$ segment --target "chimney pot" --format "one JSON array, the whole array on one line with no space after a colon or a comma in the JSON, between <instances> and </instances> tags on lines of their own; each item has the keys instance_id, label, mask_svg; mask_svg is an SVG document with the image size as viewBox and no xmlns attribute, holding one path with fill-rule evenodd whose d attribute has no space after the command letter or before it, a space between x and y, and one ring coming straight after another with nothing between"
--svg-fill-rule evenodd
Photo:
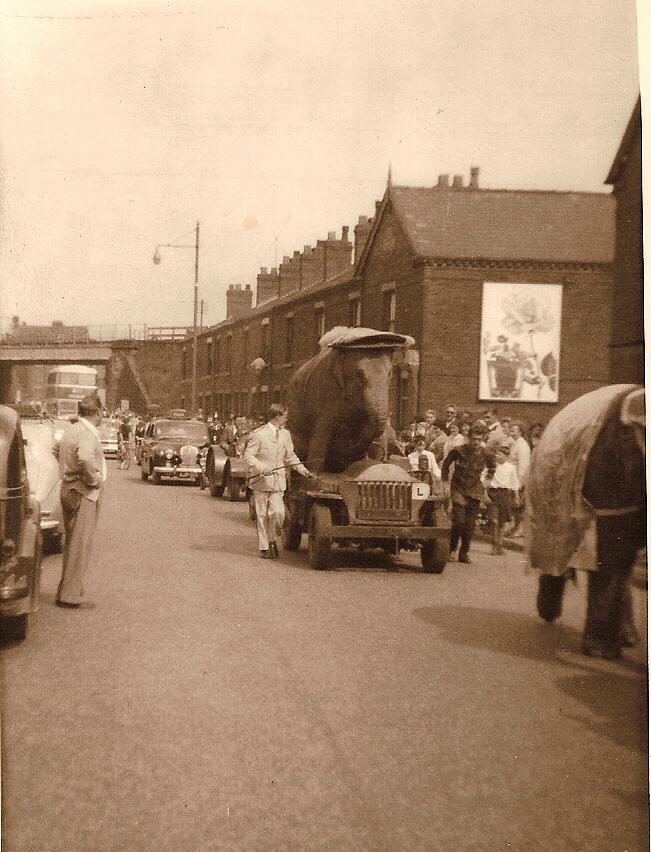
<instances>
[{"instance_id":1,"label":"chimney pot","mask_svg":"<svg viewBox=\"0 0 651 852\"><path fill-rule=\"evenodd\" d=\"M247 284L245 288L246 290L250 290L251 288L249 284Z\"/></svg>"},{"instance_id":2,"label":"chimney pot","mask_svg":"<svg viewBox=\"0 0 651 852\"><path fill-rule=\"evenodd\" d=\"M453 182L453 189L462 189L463 187L463 176L461 175L454 175Z\"/></svg>"},{"instance_id":3,"label":"chimney pot","mask_svg":"<svg viewBox=\"0 0 651 852\"><path fill-rule=\"evenodd\" d=\"M267 267L260 267L260 274L265 275L267 274Z\"/></svg>"},{"instance_id":4,"label":"chimney pot","mask_svg":"<svg viewBox=\"0 0 651 852\"><path fill-rule=\"evenodd\" d=\"M288 257L290 256L284 256L283 259L283 263L289 263L290 258Z\"/></svg>"},{"instance_id":5,"label":"chimney pot","mask_svg":"<svg viewBox=\"0 0 651 852\"><path fill-rule=\"evenodd\" d=\"M278 271L276 267L272 267L274 268L271 268L271 273L269 273L273 276L276 276L278 273Z\"/></svg>"},{"instance_id":6,"label":"chimney pot","mask_svg":"<svg viewBox=\"0 0 651 852\"><path fill-rule=\"evenodd\" d=\"M349 227L350 226L346 225L342 227L342 238L341 238L344 242L348 240Z\"/></svg>"},{"instance_id":7,"label":"chimney pot","mask_svg":"<svg viewBox=\"0 0 651 852\"><path fill-rule=\"evenodd\" d=\"M293 257L296 258L300 256L300 252L297 250L296 249L293 253Z\"/></svg>"},{"instance_id":8,"label":"chimney pot","mask_svg":"<svg viewBox=\"0 0 651 852\"><path fill-rule=\"evenodd\" d=\"M365 215L359 215L358 222L359 225L367 224L368 222L368 217Z\"/></svg>"},{"instance_id":9,"label":"chimney pot","mask_svg":"<svg viewBox=\"0 0 651 852\"><path fill-rule=\"evenodd\" d=\"M439 174L437 186L440 188L447 188L449 185L449 174Z\"/></svg>"},{"instance_id":10,"label":"chimney pot","mask_svg":"<svg viewBox=\"0 0 651 852\"><path fill-rule=\"evenodd\" d=\"M332 241L336 240L336 232L332 231L329 231L328 234L328 238L327 236L328 241Z\"/></svg>"},{"instance_id":11,"label":"chimney pot","mask_svg":"<svg viewBox=\"0 0 651 852\"><path fill-rule=\"evenodd\" d=\"M480 168L476 166L472 166L470 170L470 179L469 186L475 188L479 188L479 178Z\"/></svg>"}]
</instances>

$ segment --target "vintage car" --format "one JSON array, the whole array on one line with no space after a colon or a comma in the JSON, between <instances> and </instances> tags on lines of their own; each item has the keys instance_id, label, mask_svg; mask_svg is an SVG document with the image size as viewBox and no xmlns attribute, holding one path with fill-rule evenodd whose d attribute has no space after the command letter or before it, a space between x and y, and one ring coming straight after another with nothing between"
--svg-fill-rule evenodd
<instances>
[{"instance_id":1,"label":"vintage car","mask_svg":"<svg viewBox=\"0 0 651 852\"><path fill-rule=\"evenodd\" d=\"M311 566L316 569L328 569L332 562L331 550L334 543L348 546L354 544L367 548L381 548L394 555L402 549L419 549L423 570L428 573L442 573L449 558L450 521L447 511L447 501L439 483L425 482L419 474L411 471L408 460L391 458L387 461L378 461L368 457L353 463L341 474L324 473L306 480L293 473L285 493L286 517L282 535L284 548L291 551L299 549L303 532L308 532L308 555Z\"/></svg>"},{"instance_id":2,"label":"vintage car","mask_svg":"<svg viewBox=\"0 0 651 852\"><path fill-rule=\"evenodd\" d=\"M243 431L234 442L228 443L224 440L220 443L211 445L208 450L206 460L206 480L211 496L216 497L221 497L226 489L228 490L229 500L233 502L239 501L241 495L247 492L246 486L249 469L243 458L244 451L249 433Z\"/></svg>"},{"instance_id":3,"label":"vintage car","mask_svg":"<svg viewBox=\"0 0 651 852\"><path fill-rule=\"evenodd\" d=\"M118 458L118 435L120 424L118 420L103 418L98 427L98 430L104 455L107 458Z\"/></svg>"},{"instance_id":4,"label":"vintage car","mask_svg":"<svg viewBox=\"0 0 651 852\"><path fill-rule=\"evenodd\" d=\"M29 613L38 610L42 553L42 540L40 526L40 508L37 500L30 492L25 460L23 437L19 418L16 412L5 406L0 406L0 615L3 637L21 639L26 637Z\"/></svg>"},{"instance_id":5,"label":"vintage car","mask_svg":"<svg viewBox=\"0 0 651 852\"><path fill-rule=\"evenodd\" d=\"M197 420L185 420L166 418L156 418L148 424L142 443L140 463L142 481L150 479L157 486L163 478L192 480L197 484L201 484L204 478L205 458L209 443L208 431L205 423Z\"/></svg>"},{"instance_id":6,"label":"vintage car","mask_svg":"<svg viewBox=\"0 0 651 852\"><path fill-rule=\"evenodd\" d=\"M52 552L60 552L63 540L64 530L60 493L61 482L58 462L55 455L57 444L52 423L47 420L22 420L21 425L24 442L24 450L30 491L38 500L40 508L40 523L45 548Z\"/></svg>"}]
</instances>

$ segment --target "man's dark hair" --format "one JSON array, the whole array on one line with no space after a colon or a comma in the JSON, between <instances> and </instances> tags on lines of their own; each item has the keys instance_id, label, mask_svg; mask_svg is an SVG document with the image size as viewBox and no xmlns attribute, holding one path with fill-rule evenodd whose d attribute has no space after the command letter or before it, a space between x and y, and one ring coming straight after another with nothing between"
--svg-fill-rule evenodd
<instances>
[{"instance_id":1,"label":"man's dark hair","mask_svg":"<svg viewBox=\"0 0 651 852\"><path fill-rule=\"evenodd\" d=\"M432 425L436 426L437 427L442 430L445 429L445 425L446 425L445 421L439 418L438 418L436 419L435 419Z\"/></svg>"},{"instance_id":2,"label":"man's dark hair","mask_svg":"<svg viewBox=\"0 0 651 852\"><path fill-rule=\"evenodd\" d=\"M78 412L80 416L84 417L97 415L95 414L102 409L102 404L98 396L94 394L91 394L83 397L79 402L78 407Z\"/></svg>"},{"instance_id":3,"label":"man's dark hair","mask_svg":"<svg viewBox=\"0 0 651 852\"><path fill-rule=\"evenodd\" d=\"M278 403L274 403L269 406L267 418L269 422L277 417L285 414L287 410L286 406Z\"/></svg>"}]
</instances>

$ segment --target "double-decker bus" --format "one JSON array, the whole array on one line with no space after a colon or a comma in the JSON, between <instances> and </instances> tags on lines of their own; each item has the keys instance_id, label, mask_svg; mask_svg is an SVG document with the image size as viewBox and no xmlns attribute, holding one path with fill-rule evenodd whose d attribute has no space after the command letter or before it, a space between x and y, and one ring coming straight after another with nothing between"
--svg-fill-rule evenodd
<instances>
[{"instance_id":1,"label":"double-decker bus","mask_svg":"<svg viewBox=\"0 0 651 852\"><path fill-rule=\"evenodd\" d=\"M97 393L97 370L81 365L74 365L56 366L48 372L46 392L46 411L55 418L68 418L76 417L78 413L78 403L80 399L89 394Z\"/></svg>"}]
</instances>

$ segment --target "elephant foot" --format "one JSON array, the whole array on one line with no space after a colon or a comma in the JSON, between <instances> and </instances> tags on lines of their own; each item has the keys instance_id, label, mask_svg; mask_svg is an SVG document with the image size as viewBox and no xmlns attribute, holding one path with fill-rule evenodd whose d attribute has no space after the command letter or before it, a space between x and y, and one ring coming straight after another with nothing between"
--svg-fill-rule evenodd
<instances>
[{"instance_id":1,"label":"elephant foot","mask_svg":"<svg viewBox=\"0 0 651 852\"><path fill-rule=\"evenodd\" d=\"M563 595L566 581L566 576L555 576L542 574L539 579L539 585L537 597L537 610L540 617L544 620L551 623L561 615Z\"/></svg>"},{"instance_id":2,"label":"elephant foot","mask_svg":"<svg viewBox=\"0 0 651 852\"><path fill-rule=\"evenodd\" d=\"M606 660L617 660L621 658L621 643L606 641L600 639L584 638L582 644L582 653L587 656L592 656L601 657Z\"/></svg>"},{"instance_id":3,"label":"elephant foot","mask_svg":"<svg viewBox=\"0 0 651 852\"><path fill-rule=\"evenodd\" d=\"M638 632L633 624L627 623L629 624L623 624L620 630L619 640L621 647L630 648L634 647L640 642L640 637Z\"/></svg>"}]
</instances>

